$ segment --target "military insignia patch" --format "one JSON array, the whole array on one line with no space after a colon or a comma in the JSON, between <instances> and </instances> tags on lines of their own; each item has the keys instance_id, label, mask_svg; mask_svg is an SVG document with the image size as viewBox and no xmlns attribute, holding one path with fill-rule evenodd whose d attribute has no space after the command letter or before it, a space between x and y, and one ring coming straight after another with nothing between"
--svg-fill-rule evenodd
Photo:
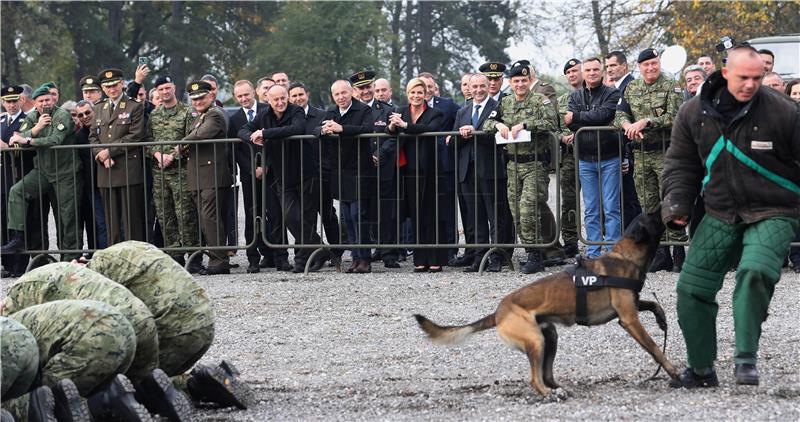
<instances>
[{"instance_id":1,"label":"military insignia patch","mask_svg":"<svg viewBox=\"0 0 800 422\"><path fill-rule=\"evenodd\" d=\"M108 72L105 72L105 77L107 78L111 78L113 75L114 74L110 71L106 71Z\"/></svg>"},{"instance_id":2,"label":"military insignia patch","mask_svg":"<svg viewBox=\"0 0 800 422\"><path fill-rule=\"evenodd\" d=\"M12 91L13 93L13 88L11 87L10 86L7 90L7 92L11 93Z\"/></svg>"},{"instance_id":3,"label":"military insignia patch","mask_svg":"<svg viewBox=\"0 0 800 422\"><path fill-rule=\"evenodd\" d=\"M197 90L199 89L199 85L197 84L193 84L191 87L192 91Z\"/></svg>"},{"instance_id":4,"label":"military insignia patch","mask_svg":"<svg viewBox=\"0 0 800 422\"><path fill-rule=\"evenodd\" d=\"M93 79L91 78L89 78L85 80L86 84L93 84Z\"/></svg>"},{"instance_id":5,"label":"military insignia patch","mask_svg":"<svg viewBox=\"0 0 800 422\"><path fill-rule=\"evenodd\" d=\"M491 70L496 70L497 68L497 64L493 63L491 64L489 65L491 66L489 66Z\"/></svg>"},{"instance_id":6,"label":"military insignia patch","mask_svg":"<svg viewBox=\"0 0 800 422\"><path fill-rule=\"evenodd\" d=\"M661 108L656 108L655 111L657 116L661 116L664 112L665 111Z\"/></svg>"},{"instance_id":7,"label":"military insignia patch","mask_svg":"<svg viewBox=\"0 0 800 422\"><path fill-rule=\"evenodd\" d=\"M547 105L551 103L552 102L548 99L545 99L543 102L544 105Z\"/></svg>"},{"instance_id":8,"label":"military insignia patch","mask_svg":"<svg viewBox=\"0 0 800 422\"><path fill-rule=\"evenodd\" d=\"M358 78L359 80L363 80L367 78L366 77L364 73L363 72L358 74Z\"/></svg>"},{"instance_id":9,"label":"military insignia patch","mask_svg":"<svg viewBox=\"0 0 800 422\"><path fill-rule=\"evenodd\" d=\"M63 123L59 123L56 127L59 131L63 131L65 128L64 124Z\"/></svg>"},{"instance_id":10,"label":"military insignia patch","mask_svg":"<svg viewBox=\"0 0 800 422\"><path fill-rule=\"evenodd\" d=\"M490 113L489 118L493 118L497 116L497 112L498 111L494 110Z\"/></svg>"},{"instance_id":11,"label":"military insignia patch","mask_svg":"<svg viewBox=\"0 0 800 422\"><path fill-rule=\"evenodd\" d=\"M119 104L119 108L121 109L125 109L125 107L126 103L124 102L120 102Z\"/></svg>"},{"instance_id":12,"label":"military insignia patch","mask_svg":"<svg viewBox=\"0 0 800 422\"><path fill-rule=\"evenodd\" d=\"M523 76L527 76L528 74L528 70L529 69L526 68L522 69L522 74Z\"/></svg>"},{"instance_id":13,"label":"military insignia patch","mask_svg":"<svg viewBox=\"0 0 800 422\"><path fill-rule=\"evenodd\" d=\"M675 87L674 90L674 92L678 93L682 93L683 91L681 87Z\"/></svg>"},{"instance_id":14,"label":"military insignia patch","mask_svg":"<svg viewBox=\"0 0 800 422\"><path fill-rule=\"evenodd\" d=\"M25 130L27 127L27 122L23 122L20 127L20 130Z\"/></svg>"}]
</instances>

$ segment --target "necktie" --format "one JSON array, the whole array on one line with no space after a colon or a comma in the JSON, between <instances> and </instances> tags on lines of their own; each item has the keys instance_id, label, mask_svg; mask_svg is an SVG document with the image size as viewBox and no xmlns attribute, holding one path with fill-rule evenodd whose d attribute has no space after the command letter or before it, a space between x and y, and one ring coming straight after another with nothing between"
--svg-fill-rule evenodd
<instances>
[{"instance_id":1,"label":"necktie","mask_svg":"<svg viewBox=\"0 0 800 422\"><path fill-rule=\"evenodd\" d=\"M247 113L248 122L253 122L254 112L251 108Z\"/></svg>"},{"instance_id":2,"label":"necktie","mask_svg":"<svg viewBox=\"0 0 800 422\"><path fill-rule=\"evenodd\" d=\"M472 124L473 128L477 129L480 115L480 111L481 105L476 105L475 108L474 112L472 116Z\"/></svg>"}]
</instances>

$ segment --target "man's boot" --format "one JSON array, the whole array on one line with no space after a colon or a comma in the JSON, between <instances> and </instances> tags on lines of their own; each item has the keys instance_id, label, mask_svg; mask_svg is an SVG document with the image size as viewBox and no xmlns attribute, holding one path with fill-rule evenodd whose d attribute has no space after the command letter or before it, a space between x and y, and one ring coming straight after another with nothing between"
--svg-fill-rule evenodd
<instances>
[{"instance_id":1,"label":"man's boot","mask_svg":"<svg viewBox=\"0 0 800 422\"><path fill-rule=\"evenodd\" d=\"M14 230L9 230L10 238L8 242L0 247L0 253L5 254L16 254L22 252L25 248L25 243L24 234L22 231Z\"/></svg>"},{"instance_id":2,"label":"man's boot","mask_svg":"<svg viewBox=\"0 0 800 422\"><path fill-rule=\"evenodd\" d=\"M193 369L187 382L188 390L193 399L203 402L211 402L216 403L223 407L235 406L241 409L246 409L251 402L253 395L249 386L241 381L238 370L230 363L223 360L219 365L215 366L204 364L199 364Z\"/></svg>"},{"instance_id":3,"label":"man's boot","mask_svg":"<svg viewBox=\"0 0 800 422\"><path fill-rule=\"evenodd\" d=\"M542 265L541 251L535 250L528 253L527 260L520 270L522 274L531 274L541 272L545 270L543 263Z\"/></svg>"},{"instance_id":4,"label":"man's boot","mask_svg":"<svg viewBox=\"0 0 800 422\"><path fill-rule=\"evenodd\" d=\"M90 420L90 412L86 402L81 396L75 384L69 379L62 379L55 384L52 388L53 395L55 399L55 413L56 417L59 422L82 422Z\"/></svg>"},{"instance_id":5,"label":"man's boot","mask_svg":"<svg viewBox=\"0 0 800 422\"><path fill-rule=\"evenodd\" d=\"M685 250L683 246L679 246L675 245L677 246L673 246L673 255L672 253L673 263L672 272L679 273L681 272L683 264L685 260Z\"/></svg>"},{"instance_id":6,"label":"man's boot","mask_svg":"<svg viewBox=\"0 0 800 422\"><path fill-rule=\"evenodd\" d=\"M740 385L759 385L759 374L757 368L755 364L735 364L735 375L736 383Z\"/></svg>"},{"instance_id":7,"label":"man's boot","mask_svg":"<svg viewBox=\"0 0 800 422\"><path fill-rule=\"evenodd\" d=\"M187 271L192 274L198 274L204 269L202 264L203 258L203 254L198 254L191 258L186 267Z\"/></svg>"},{"instance_id":8,"label":"man's boot","mask_svg":"<svg viewBox=\"0 0 800 422\"><path fill-rule=\"evenodd\" d=\"M669 250L669 246L659 246L656 252L654 259L649 268L648 272L652 273L657 272L662 270L671 271L673 266L673 262Z\"/></svg>"},{"instance_id":9,"label":"man's boot","mask_svg":"<svg viewBox=\"0 0 800 422\"><path fill-rule=\"evenodd\" d=\"M174 387L170 379L160 368L156 368L149 374L141 379L137 385L135 396L138 401L146 406L151 413L155 413L167 418L171 421L176 422L190 421L192 418L192 405L186 396Z\"/></svg>"},{"instance_id":10,"label":"man's boot","mask_svg":"<svg viewBox=\"0 0 800 422\"><path fill-rule=\"evenodd\" d=\"M46 386L42 386L35 389L29 393L28 417L28 421L33 422L55 422L55 400L52 392L50 388Z\"/></svg>"},{"instance_id":11,"label":"man's boot","mask_svg":"<svg viewBox=\"0 0 800 422\"><path fill-rule=\"evenodd\" d=\"M151 422L152 420L146 408L135 399L135 390L130 380L122 374L117 374L105 387L88 398L88 403L91 415L93 420L103 421L108 420L116 420L136 422Z\"/></svg>"}]
</instances>

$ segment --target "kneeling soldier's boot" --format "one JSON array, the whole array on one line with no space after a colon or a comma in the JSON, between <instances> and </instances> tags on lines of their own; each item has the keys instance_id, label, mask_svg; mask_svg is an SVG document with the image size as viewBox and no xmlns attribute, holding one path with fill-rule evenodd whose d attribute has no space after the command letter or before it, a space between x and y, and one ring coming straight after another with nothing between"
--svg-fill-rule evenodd
<instances>
[{"instance_id":1,"label":"kneeling soldier's boot","mask_svg":"<svg viewBox=\"0 0 800 422\"><path fill-rule=\"evenodd\" d=\"M541 251L537 250L528 253L527 260L520 270L522 274L531 274L540 272L546 270L542 262Z\"/></svg>"},{"instance_id":2,"label":"kneeling soldier's boot","mask_svg":"<svg viewBox=\"0 0 800 422\"><path fill-rule=\"evenodd\" d=\"M5 254L16 254L24 250L25 244L24 234L22 231L14 230L9 230L10 238L8 242L0 247L0 253Z\"/></svg>"},{"instance_id":3,"label":"kneeling soldier's boot","mask_svg":"<svg viewBox=\"0 0 800 422\"><path fill-rule=\"evenodd\" d=\"M203 270L203 264L202 266L203 258L203 254L201 253L194 256L188 263L186 267L186 271L192 274L196 274Z\"/></svg>"},{"instance_id":4,"label":"kneeling soldier's boot","mask_svg":"<svg viewBox=\"0 0 800 422\"><path fill-rule=\"evenodd\" d=\"M673 263L671 255L670 256L669 246L659 246L656 252L654 259L649 268L648 272L657 272L662 270L671 271L673 267Z\"/></svg>"},{"instance_id":5,"label":"kneeling soldier's boot","mask_svg":"<svg viewBox=\"0 0 800 422\"><path fill-rule=\"evenodd\" d=\"M46 386L42 386L35 389L29 393L28 414L28 421L33 422L55 422L55 400L52 392L50 388Z\"/></svg>"},{"instance_id":6,"label":"kneeling soldier's boot","mask_svg":"<svg viewBox=\"0 0 800 422\"><path fill-rule=\"evenodd\" d=\"M85 401L81 396L75 384L69 379L62 379L53 386L52 390L55 400L55 413L56 417L59 422L82 422L90 420L90 412Z\"/></svg>"},{"instance_id":7,"label":"kneeling soldier's boot","mask_svg":"<svg viewBox=\"0 0 800 422\"><path fill-rule=\"evenodd\" d=\"M187 383L188 391L194 400L216 403L223 407L235 406L241 409L247 409L248 405L252 399L252 391L239 377L239 372L233 365L226 361L222 361L221 365L215 366L199 364L192 370Z\"/></svg>"},{"instance_id":8,"label":"kneeling soldier's boot","mask_svg":"<svg viewBox=\"0 0 800 422\"><path fill-rule=\"evenodd\" d=\"M135 390L130 380L122 374L117 374L109 384L88 398L89 407L93 420L103 421L108 420L117 420L135 422L148 422L152 421L150 415L145 407L136 400L135 395Z\"/></svg>"},{"instance_id":9,"label":"kneeling soldier's boot","mask_svg":"<svg viewBox=\"0 0 800 422\"><path fill-rule=\"evenodd\" d=\"M188 399L184 394L174 387L169 377L161 369L156 368L149 374L141 379L137 384L135 396L140 403L144 404L151 413L155 413L167 418L171 421L176 422L190 421L192 418L192 405Z\"/></svg>"},{"instance_id":10,"label":"kneeling soldier's boot","mask_svg":"<svg viewBox=\"0 0 800 422\"><path fill-rule=\"evenodd\" d=\"M673 255L672 253L673 261L673 265L672 272L679 273L681 272L683 264L685 260L685 250L683 246L673 246Z\"/></svg>"}]
</instances>

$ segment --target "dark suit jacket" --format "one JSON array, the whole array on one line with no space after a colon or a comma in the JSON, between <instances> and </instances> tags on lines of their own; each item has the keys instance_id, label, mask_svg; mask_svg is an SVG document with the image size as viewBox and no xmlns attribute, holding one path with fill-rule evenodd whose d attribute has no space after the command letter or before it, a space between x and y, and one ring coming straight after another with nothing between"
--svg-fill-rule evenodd
<instances>
[{"instance_id":1,"label":"dark suit jacket","mask_svg":"<svg viewBox=\"0 0 800 422\"><path fill-rule=\"evenodd\" d=\"M470 138L464 138L460 136L455 136L458 158L457 172L459 182L464 182L468 169L474 168L476 178L487 179L502 179L507 177L503 148L495 143L495 136L488 135L476 135ZM467 105L459 110L452 130L457 132L460 127L472 124L473 104L471 100ZM487 118L498 105L493 99L489 98L485 106L480 112L479 120L475 130L479 130Z\"/></svg>"},{"instance_id":2,"label":"dark suit jacket","mask_svg":"<svg viewBox=\"0 0 800 422\"><path fill-rule=\"evenodd\" d=\"M396 138L390 138L382 137L373 139L372 150L372 154L378 158L379 166L379 177L383 180L392 180L395 174L396 148ZM371 107L372 111L373 128L372 132L379 133L384 133L389 121L390 114L396 111L396 107L375 99Z\"/></svg>"},{"instance_id":3,"label":"dark suit jacket","mask_svg":"<svg viewBox=\"0 0 800 422\"><path fill-rule=\"evenodd\" d=\"M309 149L305 151L307 156L313 160L313 174L321 178L324 174L326 181L332 168L330 157L325 154L321 154L320 148L321 146L319 139L311 139L306 141L306 144ZM304 135L314 135L314 129L321 127L321 122L325 119L326 111L309 105L306 117L306 121ZM319 174L320 158L322 161L322 175Z\"/></svg>"},{"instance_id":4,"label":"dark suit jacket","mask_svg":"<svg viewBox=\"0 0 800 422\"><path fill-rule=\"evenodd\" d=\"M8 192L13 184L23 177L22 170L26 173L33 169L33 158L35 155L35 149L29 147L26 152L16 151L13 152L7 151L1 154L0 169L2 179L3 193ZM0 137L4 143L8 143L14 132L18 131L26 116L25 112L21 112L15 120L10 121L10 116L6 113L0 117Z\"/></svg>"},{"instance_id":5,"label":"dark suit jacket","mask_svg":"<svg viewBox=\"0 0 800 422\"><path fill-rule=\"evenodd\" d=\"M240 170L240 178L250 178L252 174L252 146L248 140L241 143L233 144L233 157ZM230 118L227 129L227 138L238 138L238 133L240 129L248 123L247 116L243 108L240 107ZM256 115L268 105L260 103L256 103Z\"/></svg>"},{"instance_id":6,"label":"dark suit jacket","mask_svg":"<svg viewBox=\"0 0 800 422\"><path fill-rule=\"evenodd\" d=\"M371 139L364 137L357 139L356 135L373 132L374 122L372 118L372 109L361 101L353 100L349 110L342 116L335 104L328 110L324 120L332 120L342 125L343 130L338 137L325 136L319 137L323 145L323 153L330 156L332 165L331 182L331 188L334 198L345 201L351 201L359 199L358 187L360 182L361 190L360 194L362 199L366 199L366 195L371 191L371 184L376 175L376 170L372 164L372 152ZM317 127L314 132L315 136L320 136L322 127Z\"/></svg>"},{"instance_id":7,"label":"dark suit jacket","mask_svg":"<svg viewBox=\"0 0 800 422\"><path fill-rule=\"evenodd\" d=\"M216 187L230 187L232 183L224 143L209 144L189 144L187 165L188 170L187 179L188 190L195 190L212 189ZM190 131L183 139L188 140L223 139L226 137L226 125L223 113L219 108L212 105L205 113L199 115L192 124Z\"/></svg>"},{"instance_id":8,"label":"dark suit jacket","mask_svg":"<svg viewBox=\"0 0 800 422\"><path fill-rule=\"evenodd\" d=\"M625 93L624 92L628 84L635 79L631 74L628 74L622 81L620 85L617 89L620 91L621 95Z\"/></svg>"},{"instance_id":9,"label":"dark suit jacket","mask_svg":"<svg viewBox=\"0 0 800 422\"><path fill-rule=\"evenodd\" d=\"M630 108L630 106L624 98L624 93L626 89L628 84L635 79L631 74L628 74L622 81L618 89L620 93L622 99L618 105L616 109L625 112L631 115L633 114Z\"/></svg>"},{"instance_id":10,"label":"dark suit jacket","mask_svg":"<svg viewBox=\"0 0 800 422\"><path fill-rule=\"evenodd\" d=\"M442 112L442 126L436 131L447 131L452 129L459 107L452 99L448 98L433 96L433 106ZM446 136L438 136L437 143L440 165L440 172L451 172L455 171L455 157L454 150L445 143Z\"/></svg>"},{"instance_id":11,"label":"dark suit jacket","mask_svg":"<svg viewBox=\"0 0 800 422\"><path fill-rule=\"evenodd\" d=\"M144 105L123 95L118 104L112 113L110 99L103 99L94 106L95 119L90 130L89 141L93 144L126 143L142 142L145 136ZM119 187L143 183L144 176L141 147L110 147L109 152L115 164L110 170L101 165L97 167L97 187ZM93 156L100 152L104 148L93 148Z\"/></svg>"},{"instance_id":12,"label":"dark suit jacket","mask_svg":"<svg viewBox=\"0 0 800 422\"><path fill-rule=\"evenodd\" d=\"M420 176L431 175L435 175L435 161L436 137L432 136L425 136L421 137L399 137L398 142L399 147L403 150L407 163L404 167L406 174L415 175L418 169ZM442 112L434 108L429 107L423 112L415 123L411 123L411 117L410 106L405 106L400 111L402 120L409 123L407 128L396 128L395 132L389 130L387 125L387 133L393 134L397 133L412 134L417 134L426 132L439 131L442 127L443 116Z\"/></svg>"}]
</instances>

